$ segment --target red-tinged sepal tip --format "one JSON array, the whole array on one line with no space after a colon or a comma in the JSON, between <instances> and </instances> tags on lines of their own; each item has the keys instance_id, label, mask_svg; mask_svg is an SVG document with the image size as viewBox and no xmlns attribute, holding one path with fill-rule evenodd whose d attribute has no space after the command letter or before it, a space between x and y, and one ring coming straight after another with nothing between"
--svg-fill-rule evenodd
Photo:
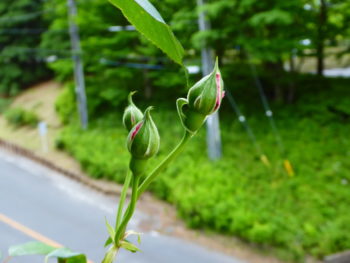
<instances>
[{"instance_id":1,"label":"red-tinged sepal tip","mask_svg":"<svg viewBox=\"0 0 350 263\"><path fill-rule=\"evenodd\" d=\"M139 131L143 124L143 121L141 121L135 126L135 130L134 128L131 134L131 140L132 140L134 139L136 135Z\"/></svg>"},{"instance_id":2,"label":"red-tinged sepal tip","mask_svg":"<svg viewBox=\"0 0 350 263\"><path fill-rule=\"evenodd\" d=\"M125 128L129 131L139 122L143 119L143 114L139 109L133 102L132 97L132 95L136 93L135 90L134 92L130 92L128 99L129 104L126 108L123 115L123 124Z\"/></svg>"},{"instance_id":3,"label":"red-tinged sepal tip","mask_svg":"<svg viewBox=\"0 0 350 263\"><path fill-rule=\"evenodd\" d=\"M148 107L144 113L143 119L134 126L129 133L127 140L127 145L128 149L132 156L132 159L142 160L147 160L152 157L158 152L160 144L160 139L159 135L158 130L151 116L150 112L153 107ZM131 163L135 163L135 160L134 161Z\"/></svg>"},{"instance_id":4,"label":"red-tinged sepal tip","mask_svg":"<svg viewBox=\"0 0 350 263\"><path fill-rule=\"evenodd\" d=\"M129 133L127 140L127 146L130 153L132 157L130 163L130 168L134 175L139 175L144 172L147 160L152 157L158 152L160 144L160 139L159 135L158 130L151 116L150 112L153 107L149 107L145 110L143 119L134 126Z\"/></svg>"}]
</instances>

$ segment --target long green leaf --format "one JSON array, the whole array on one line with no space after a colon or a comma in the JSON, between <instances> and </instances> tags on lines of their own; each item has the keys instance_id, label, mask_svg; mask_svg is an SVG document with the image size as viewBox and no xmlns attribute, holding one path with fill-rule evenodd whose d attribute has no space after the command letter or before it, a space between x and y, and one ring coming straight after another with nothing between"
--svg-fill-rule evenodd
<instances>
[{"instance_id":1,"label":"long green leaf","mask_svg":"<svg viewBox=\"0 0 350 263\"><path fill-rule=\"evenodd\" d=\"M111 3L121 10L124 16L128 19L130 23L134 25L136 29L155 45L159 48L178 64L183 65L184 50L182 46L173 33L169 26L166 24L161 16L154 6L147 0L109 0Z\"/></svg>"},{"instance_id":2,"label":"long green leaf","mask_svg":"<svg viewBox=\"0 0 350 263\"><path fill-rule=\"evenodd\" d=\"M8 252L10 256L15 256L34 255L46 255L55 250L56 250L56 248L40 242L32 241L33 242L28 242L23 244L12 246L9 248L9 252Z\"/></svg>"}]
</instances>

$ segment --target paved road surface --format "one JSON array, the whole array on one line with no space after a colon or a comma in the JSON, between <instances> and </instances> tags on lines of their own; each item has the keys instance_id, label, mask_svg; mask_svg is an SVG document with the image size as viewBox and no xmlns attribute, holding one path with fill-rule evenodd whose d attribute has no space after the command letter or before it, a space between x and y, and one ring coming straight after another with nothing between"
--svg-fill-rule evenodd
<instances>
[{"instance_id":1,"label":"paved road surface","mask_svg":"<svg viewBox=\"0 0 350 263\"><path fill-rule=\"evenodd\" d=\"M11 245L33 240L30 236L36 236L40 238L45 238L50 242L54 242L70 248L75 251L79 251L87 254L89 259L96 263L101 261L105 250L101 247L107 235L104 223L105 216L112 223L117 200L103 195L28 160L5 153L0 151L0 250L6 255L7 248ZM154 231L143 234L140 247L143 252L134 254L123 250L118 256L118 262L139 263L242 263L244 262L176 238L162 235ZM139 222L148 217L148 215L137 212L128 229L137 230ZM43 262L42 258L31 257L15 258L9 262L18 263Z\"/></svg>"}]
</instances>

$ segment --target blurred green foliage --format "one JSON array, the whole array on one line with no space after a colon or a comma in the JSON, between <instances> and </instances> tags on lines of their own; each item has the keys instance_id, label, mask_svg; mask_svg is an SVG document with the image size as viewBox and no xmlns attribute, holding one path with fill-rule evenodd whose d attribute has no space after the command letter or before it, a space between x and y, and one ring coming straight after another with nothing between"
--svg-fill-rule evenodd
<instances>
[{"instance_id":1,"label":"blurred green foliage","mask_svg":"<svg viewBox=\"0 0 350 263\"><path fill-rule=\"evenodd\" d=\"M167 0L161 2L152 1L170 26L186 50L185 65L200 65L200 48L209 44L220 59L220 65L223 71L233 73L225 76L226 83L243 86L243 82L233 77L237 70L249 77L251 74L248 61L260 65L260 75L267 79L271 88L270 97L282 102L294 100L300 90L295 90L293 80L299 65L295 65L290 75L283 69L293 55L311 57L316 56L316 50L320 41L327 46L346 45L344 41L349 38L349 31L346 26L350 16L347 10L349 3L335 0L327 1L328 19L325 26L326 34L323 40L319 38L317 29L319 24L320 6L315 2L303 0L284 1L274 0L269 1L243 0L209 0L203 8L207 13L212 25L210 30L199 32L197 22L197 9L195 1ZM106 1L78 1L78 16L76 21L79 26L85 72L89 112L91 118L123 106L122 99L132 90L139 90L147 100L162 101L164 97L176 97L185 93L186 87L183 72L160 51L136 31L121 30L115 33L108 29L112 26L126 26L130 24L119 11ZM70 42L67 32L56 33L68 28L67 17L67 8L64 1L53 0L44 4L45 10L55 10L45 15L49 30L42 35L41 48L60 51L57 60L49 64L59 81L72 81L73 64L69 57ZM340 48L338 52L339 56L346 54L349 50ZM198 79L200 75L193 75L191 82ZM311 42L308 46L301 42L306 39ZM74 89L69 89L69 96L74 96ZM148 66L157 66L157 69L143 68Z\"/></svg>"},{"instance_id":2,"label":"blurred green foliage","mask_svg":"<svg viewBox=\"0 0 350 263\"><path fill-rule=\"evenodd\" d=\"M30 126L35 127L39 121L39 117L35 114L37 113L18 107L14 108L10 108L8 109L4 112L4 116L9 123L13 125L18 127L21 126L26 126L26 125Z\"/></svg>"},{"instance_id":3,"label":"blurred green foliage","mask_svg":"<svg viewBox=\"0 0 350 263\"><path fill-rule=\"evenodd\" d=\"M3 113L11 103L11 99L5 98L1 98L0 96L0 113Z\"/></svg>"},{"instance_id":4,"label":"blurred green foliage","mask_svg":"<svg viewBox=\"0 0 350 263\"><path fill-rule=\"evenodd\" d=\"M138 90L145 94L147 98L153 97L159 99L167 93L175 94L184 89L178 89L180 85L184 86L183 74L179 74L179 68L167 59L161 56L161 52L135 31L109 32L109 26L125 26L129 24L118 10L106 1L85 1L78 4L78 10L79 16L77 21L79 25L86 83L86 90L90 117L99 116L103 113L115 109L123 104L123 98L132 90ZM49 31L44 34L41 47L46 49L63 50L69 50L69 38L67 34L54 34L55 30L68 27L66 5L63 1L53 0L47 3L47 8L55 8L55 15L50 14L47 18L50 23ZM63 55L60 59L49 64L50 68L54 71L57 79L61 81L71 81L73 65L71 60L65 59ZM156 72L149 69L139 69L138 65L157 64L164 69ZM72 96L74 96L74 89L70 89ZM123 66L126 62L130 66Z\"/></svg>"},{"instance_id":5,"label":"blurred green foliage","mask_svg":"<svg viewBox=\"0 0 350 263\"><path fill-rule=\"evenodd\" d=\"M65 85L55 101L55 109L60 119L60 120L63 124L67 124L71 121L74 121L77 117L76 100L74 94L74 87L73 83L70 83L70 82Z\"/></svg>"},{"instance_id":6,"label":"blurred green foliage","mask_svg":"<svg viewBox=\"0 0 350 263\"><path fill-rule=\"evenodd\" d=\"M281 257L303 262L307 255L318 257L350 248L349 208L350 204L349 188L350 182L350 130L349 121L343 117L350 116L350 103L348 99L347 79L327 79L329 87L326 92L314 77L305 77L297 84L310 91L299 97L298 103L286 106L274 105L276 119L286 146L289 158L296 172L295 177L288 177L282 165L283 160L277 148L267 120L259 106L244 109L260 143L272 164L269 169L261 163L243 128L229 109L225 100L221 113L221 123L224 157L216 162L208 162L206 153L205 132L204 128L191 141L185 151L151 186L151 191L161 198L175 204L180 215L190 227L213 229L228 235L236 235L244 240L258 244L263 248L274 251ZM122 182L127 170L129 158L125 144L127 133L121 125L121 115L113 114L92 122L90 131L83 131L74 123L66 127L57 141L57 146L73 155L91 176ZM159 155L152 163L154 165L166 156L167 152L177 143L173 138L181 138L181 129L175 109L169 110L165 105L157 108L153 115L161 133L161 147ZM329 109L333 104L343 115ZM246 96L251 96L256 90L251 89Z\"/></svg>"},{"instance_id":7,"label":"blurred green foliage","mask_svg":"<svg viewBox=\"0 0 350 263\"><path fill-rule=\"evenodd\" d=\"M0 6L0 96L9 96L17 94L20 90L29 85L35 83L44 78L50 78L50 73L42 55L36 48L40 45L41 37L41 31L47 27L43 20L42 0L18 0L14 1L1 1ZM33 32L32 28L36 29Z\"/></svg>"},{"instance_id":8,"label":"blurred green foliage","mask_svg":"<svg viewBox=\"0 0 350 263\"><path fill-rule=\"evenodd\" d=\"M213 229L229 235L233 234L247 241L256 243L268 249L273 248L283 256L302 261L308 254L318 257L334 252L350 248L349 221L350 215L349 182L350 160L349 121L350 109L347 79L330 79L298 74L298 64L289 72L283 70L293 54L301 58L315 57L320 44L330 47L339 47L334 53L338 58L349 53L348 41L350 34L350 1L326 0L327 19L320 24L320 1L294 0L289 1L273 0L266 1L250 0L209 0L203 8L207 13L212 26L208 31L198 33L196 1L172 0L152 1L154 4L171 27L186 50L185 65L200 65L200 48L208 44L219 58L226 89L232 92L246 115L272 165L270 169L263 166L244 132L226 103L222 108L222 130L224 158L214 164L207 161L204 130L192 141L184 154L152 186L152 191L160 197L174 204L189 226ZM142 36L134 31L111 32L110 27L129 25L121 13L106 1L91 0L77 1L78 11L77 23L80 29L89 112L92 122L88 131L82 131L78 127L68 27L66 2L59 0L42 1L17 0L10 3L0 2L0 66L0 93L6 96L14 94L21 88L47 74L47 70L41 61L48 56L55 56L48 66L65 86L55 105L62 122L67 124L57 141L57 147L70 152L91 176L123 182L129 157L125 148L126 133L121 125L121 117L116 113L122 109L130 90L139 90L138 96L144 97L140 105L153 104L158 107L157 121L162 137L162 146L157 163L176 142L174 138L182 136L174 108L176 97L184 95L187 89L183 72ZM273 108L290 159L296 171L296 177L288 177L282 167L283 159L277 149L255 89L249 62L257 64L257 73L265 88L269 99L274 101ZM21 124L37 122L37 118L22 109L13 109L5 113L10 122ZM30 28L45 28L45 33L33 36L8 34L14 28ZM30 49L40 44L40 52ZM192 76L190 82L200 78L198 74ZM1 98L0 108L8 103ZM307 46L301 40L310 40ZM145 66L156 66L157 70ZM13 20L18 15L22 18Z\"/></svg>"}]
</instances>

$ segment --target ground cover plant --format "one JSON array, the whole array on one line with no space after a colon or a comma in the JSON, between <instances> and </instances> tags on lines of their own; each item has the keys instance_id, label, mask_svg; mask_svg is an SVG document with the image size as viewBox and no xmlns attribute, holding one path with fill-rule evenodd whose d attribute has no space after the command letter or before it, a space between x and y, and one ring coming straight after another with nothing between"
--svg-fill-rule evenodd
<instances>
[{"instance_id":1,"label":"ground cover plant","mask_svg":"<svg viewBox=\"0 0 350 263\"><path fill-rule=\"evenodd\" d=\"M274 105L277 122L291 161L295 169L295 177L289 177L283 169L281 156L276 146L274 137L269 129L267 120L259 108L246 107L245 111L250 110L249 121L272 165L270 169L265 166L260 161L240 124L228 109L227 101L224 102L221 122L224 157L219 161L212 163L207 161L205 145L205 130L201 131L182 155L181 160L165 170L163 175L156 180L150 189L159 197L172 203L177 207L179 214L191 227L215 230L228 235L234 235L269 249L274 248L278 256L303 262L307 255L321 258L327 254L348 249L350 245L349 213L350 153L350 126L347 118L349 105L347 86L348 79L328 79L330 88L326 91L317 87L321 84L314 82L308 88L311 92L306 92L299 98L298 103L287 106ZM128 157L125 153L123 139L126 133L122 127L115 122L121 117L117 115L109 115L94 122L90 130L82 133L77 125L73 123L65 128L57 142L59 146L77 159L91 176L122 182ZM165 107L153 114L155 121L160 124L158 128L163 139L159 155L154 161L161 160L165 155L164 149L174 146L172 138L181 136L181 125L173 125L177 113ZM335 105L339 112L330 110L330 105ZM110 140L116 141L112 146Z\"/></svg>"}]
</instances>

